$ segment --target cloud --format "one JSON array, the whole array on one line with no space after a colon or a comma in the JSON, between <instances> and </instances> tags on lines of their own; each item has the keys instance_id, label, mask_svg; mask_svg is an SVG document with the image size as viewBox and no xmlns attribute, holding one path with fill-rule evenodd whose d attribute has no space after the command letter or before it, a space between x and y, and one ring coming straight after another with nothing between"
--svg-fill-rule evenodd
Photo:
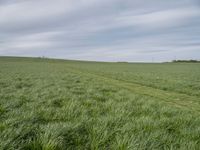
<instances>
[{"instance_id":1,"label":"cloud","mask_svg":"<svg viewBox=\"0 0 200 150\"><path fill-rule=\"evenodd\" d=\"M170 9L152 12L138 15L130 14L126 16L122 16L118 21L124 24L130 25L134 25L142 27L149 29L150 28L165 28L170 27L179 26L185 23L186 22L188 22L188 19L195 17L200 15L200 12L197 7L190 7L192 8L185 7L187 8L182 8Z\"/></svg>"},{"instance_id":2,"label":"cloud","mask_svg":"<svg viewBox=\"0 0 200 150\"><path fill-rule=\"evenodd\" d=\"M125 61L150 61L153 54L156 57L155 60L161 60L165 61L173 58L171 56L178 52L185 53L192 52L188 57L194 56L200 58L200 52L196 50L200 47L200 7L197 0L168 1L160 0L108 0L42 0L38 1L32 0L1 0L0 5L0 55L36 56L43 56L70 59L82 59L91 60L114 61L122 60Z\"/></svg>"}]
</instances>

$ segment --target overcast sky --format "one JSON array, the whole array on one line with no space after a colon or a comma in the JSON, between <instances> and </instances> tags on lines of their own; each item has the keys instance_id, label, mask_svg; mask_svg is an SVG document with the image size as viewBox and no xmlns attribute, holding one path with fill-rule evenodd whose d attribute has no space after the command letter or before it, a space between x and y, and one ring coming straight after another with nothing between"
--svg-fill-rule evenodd
<instances>
[{"instance_id":1,"label":"overcast sky","mask_svg":"<svg viewBox=\"0 0 200 150\"><path fill-rule=\"evenodd\" d=\"M0 56L32 56L37 57L42 56L56 58L85 60L106 61L168 61L174 59L200 59L200 0L0 0Z\"/></svg>"}]
</instances>

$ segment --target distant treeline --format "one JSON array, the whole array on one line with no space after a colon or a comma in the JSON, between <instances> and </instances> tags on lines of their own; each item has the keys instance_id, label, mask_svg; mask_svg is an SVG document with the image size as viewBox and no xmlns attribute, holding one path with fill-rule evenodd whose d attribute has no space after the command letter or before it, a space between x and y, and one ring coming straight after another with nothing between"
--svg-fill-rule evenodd
<instances>
[{"instance_id":1,"label":"distant treeline","mask_svg":"<svg viewBox=\"0 0 200 150\"><path fill-rule=\"evenodd\" d=\"M176 63L200 63L200 60L174 60L171 62Z\"/></svg>"}]
</instances>

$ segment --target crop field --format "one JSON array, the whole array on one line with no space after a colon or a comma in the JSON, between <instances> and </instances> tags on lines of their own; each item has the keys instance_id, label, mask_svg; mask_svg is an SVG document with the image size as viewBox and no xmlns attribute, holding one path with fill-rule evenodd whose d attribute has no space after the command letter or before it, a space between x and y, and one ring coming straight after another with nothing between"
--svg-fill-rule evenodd
<instances>
[{"instance_id":1,"label":"crop field","mask_svg":"<svg viewBox=\"0 0 200 150\"><path fill-rule=\"evenodd\" d=\"M200 150L200 63L162 63L158 64L138 63L115 63L93 62L71 61L47 59L35 58L22 58L0 57L0 150L7 150L78 150L146 150Z\"/></svg>"}]
</instances>

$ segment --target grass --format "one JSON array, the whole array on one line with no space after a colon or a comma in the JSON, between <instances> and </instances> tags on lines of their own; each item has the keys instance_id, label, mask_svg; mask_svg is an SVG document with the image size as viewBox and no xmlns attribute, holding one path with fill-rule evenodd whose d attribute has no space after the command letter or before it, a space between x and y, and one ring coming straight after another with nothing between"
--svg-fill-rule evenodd
<instances>
[{"instance_id":1,"label":"grass","mask_svg":"<svg viewBox=\"0 0 200 150\"><path fill-rule=\"evenodd\" d=\"M198 150L200 146L200 72L200 64L186 63L146 64L122 63L106 63L54 60L48 59L18 58L0 57L0 149L5 150L9 149L35 150L85 149L98 150L96 149L131 150L157 149L166 150L171 149L190 150Z\"/></svg>"}]
</instances>

